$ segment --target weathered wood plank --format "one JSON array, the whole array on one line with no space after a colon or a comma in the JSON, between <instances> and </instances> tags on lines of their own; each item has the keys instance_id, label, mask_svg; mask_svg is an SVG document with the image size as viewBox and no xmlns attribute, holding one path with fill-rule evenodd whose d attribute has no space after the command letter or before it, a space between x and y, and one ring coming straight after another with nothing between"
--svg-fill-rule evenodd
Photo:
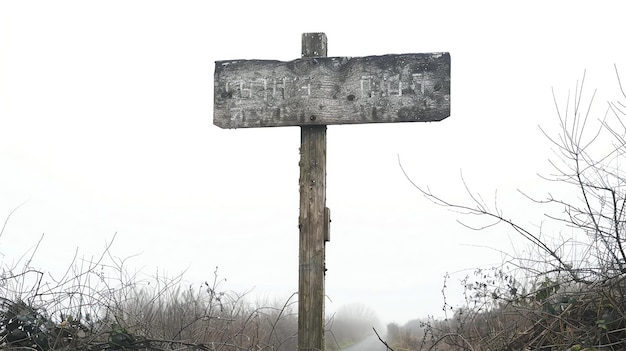
<instances>
[{"instance_id":1,"label":"weathered wood plank","mask_svg":"<svg viewBox=\"0 0 626 351\"><path fill-rule=\"evenodd\" d=\"M373 56L351 58L343 57L326 57L304 58L291 61L251 60L217 61L215 69L214 104L214 124L222 128L234 128L345 124L438 121L450 116L450 53L428 53Z\"/></svg>"}]
</instances>

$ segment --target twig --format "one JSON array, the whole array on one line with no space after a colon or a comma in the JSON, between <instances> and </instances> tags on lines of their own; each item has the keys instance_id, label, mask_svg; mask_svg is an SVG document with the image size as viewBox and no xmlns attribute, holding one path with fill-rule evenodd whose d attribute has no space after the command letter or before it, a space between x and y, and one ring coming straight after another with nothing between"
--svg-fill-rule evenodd
<instances>
[{"instance_id":1,"label":"twig","mask_svg":"<svg viewBox=\"0 0 626 351\"><path fill-rule=\"evenodd\" d=\"M466 343L470 350L474 351L473 347L472 346L469 342L469 341L465 339L462 335L454 333L447 333L443 335L434 342L428 350L429 351L433 349L438 343L447 337L454 336L460 337L462 341L463 340Z\"/></svg>"},{"instance_id":2,"label":"twig","mask_svg":"<svg viewBox=\"0 0 626 351\"><path fill-rule=\"evenodd\" d=\"M379 340L386 346L387 350L394 351L388 344L387 342L382 339L378 333L375 328L372 328L374 331Z\"/></svg>"},{"instance_id":3,"label":"twig","mask_svg":"<svg viewBox=\"0 0 626 351\"><path fill-rule=\"evenodd\" d=\"M6 218L2 228L0 231L0 237L2 236L4 232L8 222L13 213L18 210L21 206L25 204L28 201L25 201L19 205L10 212Z\"/></svg>"}]
</instances>

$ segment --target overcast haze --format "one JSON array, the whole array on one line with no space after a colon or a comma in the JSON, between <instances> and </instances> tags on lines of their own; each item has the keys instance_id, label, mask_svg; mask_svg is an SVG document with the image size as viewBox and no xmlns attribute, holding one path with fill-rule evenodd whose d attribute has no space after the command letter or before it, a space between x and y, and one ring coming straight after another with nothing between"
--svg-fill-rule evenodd
<instances>
[{"instance_id":1,"label":"overcast haze","mask_svg":"<svg viewBox=\"0 0 626 351\"><path fill-rule=\"evenodd\" d=\"M597 87L595 116L603 117L606 100L615 98L618 92L613 64L626 70L622 3L618 1L386 1L382 2L343 1L265 1L4 1L0 3L0 218L24 203L12 216L0 243L3 264L14 262L45 235L33 265L58 272L69 264L77 247L86 257L100 253L117 232L112 252L119 257L141 254L128 262L148 275L157 271L173 275L187 269L186 280L196 285L211 278L216 265L229 290L253 290L251 295L283 300L298 289L298 153L300 133L298 127L222 130L212 124L214 61L232 59L264 59L291 60L299 57L302 32L326 32L329 56L357 56L445 51L452 55L451 116L438 123L425 123L330 126L328 130L327 205L332 211L331 240L327 245L327 309L329 313L346 303L360 302L374 309L384 321L403 322L428 315L441 316L443 275L455 271L449 285L456 289L464 269L502 261L500 250L509 251L519 240L507 230L471 231L455 222L460 216L430 203L409 184L398 165L398 155L413 181L447 197L465 198L460 171L471 188L493 199L495 189L506 216L539 225L541 213L516 192L517 187L542 196L548 190L535 174L548 171L549 146L537 125L553 130L557 122L550 88L562 103L586 68L588 93ZM458 289L447 296L452 304L461 300Z\"/></svg>"}]
</instances>

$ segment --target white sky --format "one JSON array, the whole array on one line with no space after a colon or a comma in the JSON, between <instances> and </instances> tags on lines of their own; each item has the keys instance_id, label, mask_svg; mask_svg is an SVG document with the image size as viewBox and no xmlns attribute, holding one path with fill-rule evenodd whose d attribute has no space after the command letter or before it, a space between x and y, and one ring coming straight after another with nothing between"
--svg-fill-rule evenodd
<instances>
[{"instance_id":1,"label":"white sky","mask_svg":"<svg viewBox=\"0 0 626 351\"><path fill-rule=\"evenodd\" d=\"M45 235L34 265L56 271L69 264L76 248L86 256L97 255L117 231L113 253L120 257L141 253L128 263L152 275L157 270L174 275L187 268L186 280L195 284L211 279L215 265L228 280L226 288L242 291L254 288L252 296L285 299L298 289L298 127L224 130L212 125L214 61L232 59L294 59L300 56L301 33L321 31L328 35L329 56L355 56L448 51L452 59L452 117L437 123L332 126L328 128L327 206L332 209L331 241L327 246L327 309L330 313L345 303L358 302L372 307L384 321L403 322L429 314L441 316L443 274L501 261L500 253L480 246L511 251L511 241L520 241L505 229L486 232L473 232L456 223L460 216L427 202L405 179L397 163L398 154L414 181L450 198L465 199L460 171L471 187L490 199L498 189L498 201L507 215L526 223L539 223L541 213L515 192L518 187L539 196L547 192L535 173L548 170L549 146L537 125L550 129L557 125L551 90L552 86L563 103L567 93L587 68L587 88L599 88L595 116L602 117L606 100L614 97L617 89L613 63L626 70L622 4L618 1L430 1L256 1L123 1L0 1L0 218L4 218L17 206L27 201L12 217L0 243L4 265L16 260ZM452 277L448 302L461 300L457 282L466 272Z\"/></svg>"}]
</instances>

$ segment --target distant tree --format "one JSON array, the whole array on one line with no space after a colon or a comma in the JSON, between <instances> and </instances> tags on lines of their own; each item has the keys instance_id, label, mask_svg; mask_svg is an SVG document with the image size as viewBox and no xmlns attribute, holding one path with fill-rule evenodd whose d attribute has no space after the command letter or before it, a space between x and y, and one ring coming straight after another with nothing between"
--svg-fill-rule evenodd
<instances>
[{"instance_id":1,"label":"distant tree","mask_svg":"<svg viewBox=\"0 0 626 351\"><path fill-rule=\"evenodd\" d=\"M425 336L424 331L429 325L429 320L423 321L419 319L414 319L401 326L395 323L389 323L387 326L387 332L386 339L394 348L403 349L409 349L414 350L425 344Z\"/></svg>"}]
</instances>

